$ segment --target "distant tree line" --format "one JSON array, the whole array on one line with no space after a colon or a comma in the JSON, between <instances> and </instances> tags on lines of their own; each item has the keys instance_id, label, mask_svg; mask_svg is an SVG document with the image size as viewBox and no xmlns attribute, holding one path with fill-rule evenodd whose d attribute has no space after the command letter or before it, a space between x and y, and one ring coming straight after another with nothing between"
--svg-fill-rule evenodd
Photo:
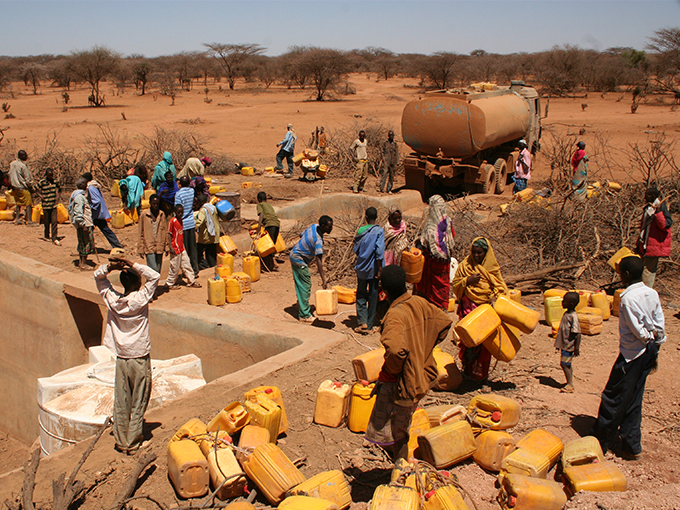
<instances>
[{"instance_id":1,"label":"distant tree line","mask_svg":"<svg viewBox=\"0 0 680 510\"><path fill-rule=\"evenodd\" d=\"M511 80L522 80L540 88L547 95L566 95L578 90L603 92L628 89L640 94L657 91L680 94L680 27L657 30L650 38L646 51L629 48L610 48L604 51L589 50L567 45L536 53L495 54L479 49L466 54L439 52L429 55L392 52L388 49L371 47L359 50L343 51L327 48L294 46L281 56L271 57L264 55L266 48L256 44L205 43L205 50L150 58L135 54L124 56L108 48L99 46L67 55L44 55L20 57L0 57L0 92L12 81L23 81L36 94L44 87L61 87L66 92L76 85L86 85L91 89L90 104L96 107L106 103L100 86L105 80L121 91L133 86L138 94L145 95L152 88L154 92L174 97L178 91L201 85L206 94L225 78L229 89L234 91L239 81L266 89L274 84L308 90L313 98L318 100L355 92L347 78L350 73L374 73L378 80L388 80L396 76L416 78L423 89L440 89L462 87L474 82L494 82L507 85Z\"/></svg>"}]
</instances>

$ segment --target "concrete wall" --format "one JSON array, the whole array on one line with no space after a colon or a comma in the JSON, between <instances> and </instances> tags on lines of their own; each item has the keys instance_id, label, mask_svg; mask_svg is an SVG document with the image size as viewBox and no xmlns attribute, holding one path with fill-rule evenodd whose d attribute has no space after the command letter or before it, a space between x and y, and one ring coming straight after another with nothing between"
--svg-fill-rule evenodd
<instances>
[{"instance_id":1,"label":"concrete wall","mask_svg":"<svg viewBox=\"0 0 680 510\"><path fill-rule=\"evenodd\" d=\"M399 207L402 212L422 206L422 199L420 193L414 190L403 190L396 194L380 196L370 196L361 194L343 193L326 194L314 199L305 199L279 206L275 206L275 210L280 220L303 220L309 216L317 218L324 214L332 216L340 214L348 210L358 209L362 210L372 206L381 209L388 209L393 206ZM257 221L256 204L242 204L241 213L242 218Z\"/></svg>"},{"instance_id":2,"label":"concrete wall","mask_svg":"<svg viewBox=\"0 0 680 510\"><path fill-rule=\"evenodd\" d=\"M4 392L0 403L0 428L29 444L38 436L37 379L53 375L65 369L88 362L88 347L100 344L106 310L97 292L91 273L84 275L60 270L0 249L0 318L4 327L0 328L0 386ZM289 322L281 322L210 306L195 304L172 305L159 300L150 305L150 330L152 338L152 358L166 359L194 352L201 360L205 379L209 381L239 371L260 376L287 364L296 362L313 352L343 340L344 335L326 330L320 336L318 329Z\"/></svg>"},{"instance_id":3,"label":"concrete wall","mask_svg":"<svg viewBox=\"0 0 680 510\"><path fill-rule=\"evenodd\" d=\"M82 303L75 297L68 301L64 298L63 285L57 278L64 272L2 250L0 257L0 361L0 385L3 397L0 401L0 428L27 442L31 442L38 434L36 394L37 390L37 378L49 376L67 368L88 362L87 349L92 339L93 332L83 330L85 340L81 335L78 324L70 308L82 309L94 319L99 315L99 331L94 332L95 336L101 335L102 316L98 306L81 308Z\"/></svg>"}]
</instances>

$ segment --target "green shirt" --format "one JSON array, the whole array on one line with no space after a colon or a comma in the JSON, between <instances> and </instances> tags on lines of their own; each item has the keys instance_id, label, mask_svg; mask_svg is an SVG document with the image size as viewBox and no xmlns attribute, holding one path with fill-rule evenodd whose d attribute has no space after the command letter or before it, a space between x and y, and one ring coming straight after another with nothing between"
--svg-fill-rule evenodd
<instances>
[{"instance_id":1,"label":"green shirt","mask_svg":"<svg viewBox=\"0 0 680 510\"><path fill-rule=\"evenodd\" d=\"M260 202L257 206L257 213L262 215L262 222L264 227L280 227L280 222L272 206L266 202Z\"/></svg>"}]
</instances>

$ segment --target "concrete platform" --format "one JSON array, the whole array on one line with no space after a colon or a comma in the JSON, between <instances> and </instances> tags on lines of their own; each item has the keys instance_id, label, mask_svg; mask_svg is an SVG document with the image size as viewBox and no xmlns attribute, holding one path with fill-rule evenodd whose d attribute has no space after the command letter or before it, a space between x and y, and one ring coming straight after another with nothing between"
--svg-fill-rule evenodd
<instances>
[{"instance_id":1,"label":"concrete platform","mask_svg":"<svg viewBox=\"0 0 680 510\"><path fill-rule=\"evenodd\" d=\"M5 397L0 402L0 428L30 444L38 435L37 379L88 362L88 347L101 344L107 311L97 291L92 273L86 275L69 272L0 249L0 320L8 327L0 328L0 386ZM165 303L160 299L150 305L150 325L152 341L152 358L166 359L194 353L202 360L205 380L212 381L227 376L242 383L301 360L318 350L323 350L343 340L344 334L300 324L269 319L233 311L227 307L212 307L206 304L189 304Z\"/></svg>"}]
</instances>

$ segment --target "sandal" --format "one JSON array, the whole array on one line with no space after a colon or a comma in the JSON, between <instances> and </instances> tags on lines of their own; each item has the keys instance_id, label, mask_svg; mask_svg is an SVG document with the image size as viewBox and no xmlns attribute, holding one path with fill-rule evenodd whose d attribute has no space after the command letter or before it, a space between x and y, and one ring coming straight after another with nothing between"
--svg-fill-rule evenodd
<instances>
[{"instance_id":1,"label":"sandal","mask_svg":"<svg viewBox=\"0 0 680 510\"><path fill-rule=\"evenodd\" d=\"M367 334L368 332L367 325L363 324L360 325L354 328L354 332L361 334Z\"/></svg>"},{"instance_id":2,"label":"sandal","mask_svg":"<svg viewBox=\"0 0 680 510\"><path fill-rule=\"evenodd\" d=\"M202 288L202 286L199 282L195 281L192 283L187 285L187 287L198 288Z\"/></svg>"}]
</instances>

